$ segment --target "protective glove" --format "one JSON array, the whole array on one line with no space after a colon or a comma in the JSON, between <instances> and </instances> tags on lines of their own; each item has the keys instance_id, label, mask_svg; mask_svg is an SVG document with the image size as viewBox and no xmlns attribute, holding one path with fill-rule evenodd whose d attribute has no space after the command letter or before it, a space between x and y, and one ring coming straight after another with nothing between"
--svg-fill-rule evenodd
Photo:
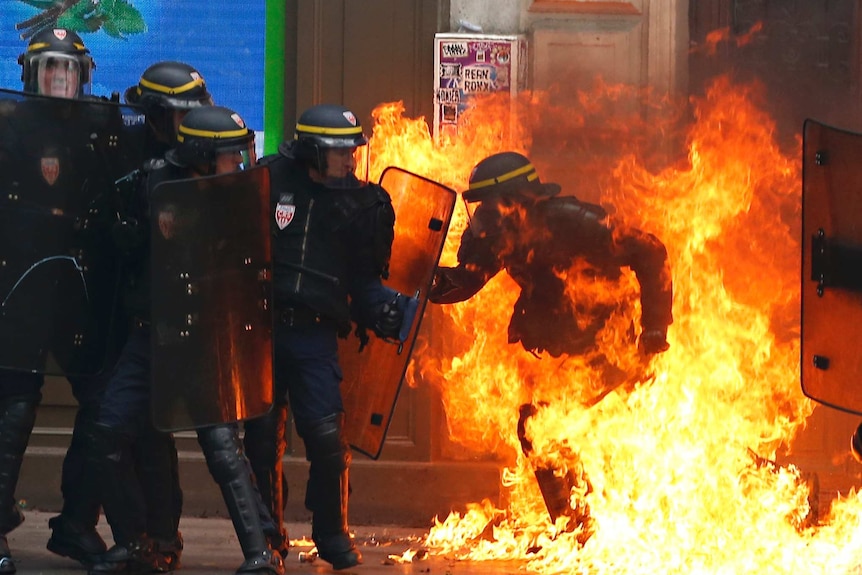
<instances>
[{"instance_id":1,"label":"protective glove","mask_svg":"<svg viewBox=\"0 0 862 575\"><path fill-rule=\"evenodd\" d=\"M429 301L436 303L448 292L451 286L451 283L443 272L438 268L435 272L430 289L428 293L428 297Z\"/></svg>"},{"instance_id":2,"label":"protective glove","mask_svg":"<svg viewBox=\"0 0 862 575\"><path fill-rule=\"evenodd\" d=\"M399 339L401 328L404 318L404 307L399 301L403 296L397 292L393 299L389 302L383 304L378 311L375 323L373 329L376 335L383 338Z\"/></svg>"},{"instance_id":3,"label":"protective glove","mask_svg":"<svg viewBox=\"0 0 862 575\"><path fill-rule=\"evenodd\" d=\"M639 339L638 346L641 353L648 355L652 355L664 352L669 348L669 344L666 339L666 332L662 330L647 330L642 333Z\"/></svg>"}]
</instances>

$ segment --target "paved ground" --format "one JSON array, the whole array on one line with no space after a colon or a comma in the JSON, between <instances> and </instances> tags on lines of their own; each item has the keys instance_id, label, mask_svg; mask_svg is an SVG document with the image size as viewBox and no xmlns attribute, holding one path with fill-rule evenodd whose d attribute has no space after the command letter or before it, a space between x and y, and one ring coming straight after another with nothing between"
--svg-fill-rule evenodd
<instances>
[{"instance_id":1,"label":"paved ground","mask_svg":"<svg viewBox=\"0 0 862 575\"><path fill-rule=\"evenodd\" d=\"M360 526L355 528L356 539L364 556L363 566L341 571L334 571L321 559L308 564L299 560L300 553L310 551L311 547L295 546L286 561L287 573L291 575L307 574L404 575L420 574L441 575L525 575L524 571L516 564L458 562L441 557L430 557L410 563L400 563L390 559L389 555L401 557L407 550L423 552L418 540L424 533L420 530L392 527ZM180 526L185 542L180 575L231 575L242 561L242 555L230 522L221 518L198 518L184 517ZM26 510L26 521L9 535L9 541L20 575L71 575L84 572L83 567L72 561L52 554L44 548L50 533L47 520L54 514L30 510ZM297 524L288 526L292 541L310 537L309 526ZM110 542L110 533L103 521L98 528L105 539Z\"/></svg>"}]
</instances>

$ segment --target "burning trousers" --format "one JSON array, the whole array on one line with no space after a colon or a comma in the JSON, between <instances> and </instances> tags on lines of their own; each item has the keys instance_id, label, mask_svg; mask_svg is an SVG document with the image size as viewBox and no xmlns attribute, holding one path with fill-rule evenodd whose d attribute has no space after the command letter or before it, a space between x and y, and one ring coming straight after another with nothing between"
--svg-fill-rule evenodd
<instances>
[{"instance_id":1,"label":"burning trousers","mask_svg":"<svg viewBox=\"0 0 862 575\"><path fill-rule=\"evenodd\" d=\"M562 517L568 518L564 531L571 532L580 527L581 533L577 539L583 544L592 533L590 512L585 496L593 490L578 461L564 469L559 469L546 462L539 461L535 456L532 443L526 436L526 425L528 420L537 413L537 407L532 404L524 404L520 407L517 433L523 454L532 464L533 470L552 523L556 524L557 520ZM576 501L571 500L574 493Z\"/></svg>"}]
</instances>

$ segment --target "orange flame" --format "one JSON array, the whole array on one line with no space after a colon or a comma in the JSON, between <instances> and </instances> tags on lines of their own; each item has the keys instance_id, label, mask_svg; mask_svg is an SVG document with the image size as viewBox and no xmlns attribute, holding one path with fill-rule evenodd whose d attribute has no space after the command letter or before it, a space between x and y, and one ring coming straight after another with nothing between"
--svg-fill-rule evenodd
<instances>
[{"instance_id":1,"label":"orange flame","mask_svg":"<svg viewBox=\"0 0 862 575\"><path fill-rule=\"evenodd\" d=\"M507 325L519 288L502 272L466 303L429 307L431 318L414 358L413 377L438 388L444 402L450 439L467 450L496 456L501 463L506 501L475 503L435 524L424 542L432 551L474 560L501 559L525 561L529 570L542 573L839 573L858 567L862 558L862 503L855 493L835 501L828 518L815 527L809 523L808 490L797 469L770 463L787 449L813 409L799 386L800 141L788 153L773 139L774 123L759 106L760 89L720 78L689 108L641 90L598 84L590 94L530 93L508 103L495 96L478 102L459 129L458 138L433 142L423 119L406 119L401 104L386 104L376 109L372 146L372 173L393 164L463 191L473 164L502 149L530 153L544 181L560 181L565 192L614 208L613 220L656 234L668 247L674 283L674 323L669 331L670 350L651 360L637 386L612 392L590 408L589 404L603 378L585 357L538 358L506 341ZM571 489L571 500L587 504L590 515L589 533L566 524L566 516L551 522L534 473L539 466L585 474L591 489ZM631 307L611 320L599 335L602 350L624 367L640 360L625 331L640 312L636 297ZM525 457L517 435L519 405L542 405L526 424L534 453ZM629 271L613 292L590 293L596 300L617 301L637 293L637 283ZM462 210L450 231L442 264L452 266L466 218ZM586 288L575 268L566 272L570 290L582 297Z\"/></svg>"},{"instance_id":2,"label":"orange flame","mask_svg":"<svg viewBox=\"0 0 862 575\"><path fill-rule=\"evenodd\" d=\"M738 47L745 46L753 42L755 37L763 28L763 21L757 21L745 34L733 34L730 28L726 27L709 32L706 37L704 46L699 49L709 56L714 56L717 52L718 44L722 42L727 42L731 41Z\"/></svg>"}]
</instances>

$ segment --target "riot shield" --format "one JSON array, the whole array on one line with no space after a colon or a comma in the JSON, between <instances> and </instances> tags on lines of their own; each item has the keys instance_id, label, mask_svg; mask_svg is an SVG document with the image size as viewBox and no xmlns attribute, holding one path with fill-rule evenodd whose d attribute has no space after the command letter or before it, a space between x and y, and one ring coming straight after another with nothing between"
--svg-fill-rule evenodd
<instances>
[{"instance_id":1,"label":"riot shield","mask_svg":"<svg viewBox=\"0 0 862 575\"><path fill-rule=\"evenodd\" d=\"M251 170L204 178L163 182L155 187L150 198L151 266L152 410L155 427L168 432L236 421L265 414L272 405L272 358L271 257L268 214L269 170L263 166Z\"/></svg>"},{"instance_id":2,"label":"riot shield","mask_svg":"<svg viewBox=\"0 0 862 575\"><path fill-rule=\"evenodd\" d=\"M391 274L385 285L403 294L416 297L415 319L396 344L372 337L368 345L358 354L355 340L340 340L340 358L343 370L342 392L346 415L345 430L347 438L354 449L374 459L379 458L414 345L436 266L440 257L457 196L456 192L440 184L398 168L390 167L381 175L380 184L390 193L396 215L395 236L392 249Z\"/></svg>"},{"instance_id":3,"label":"riot shield","mask_svg":"<svg viewBox=\"0 0 862 575\"><path fill-rule=\"evenodd\" d=\"M862 339L862 161L862 135L832 128L808 119L804 125L803 144L802 311L801 364L802 389L805 395L828 406L862 415L862 354L858 348Z\"/></svg>"},{"instance_id":4,"label":"riot shield","mask_svg":"<svg viewBox=\"0 0 862 575\"><path fill-rule=\"evenodd\" d=\"M0 273L0 367L42 373L74 375L97 374L102 368L111 342L118 281L118 263L112 247L110 232L117 215L114 181L131 166L141 165L145 132L142 115L129 107L101 100L71 100L0 90Z\"/></svg>"}]
</instances>

